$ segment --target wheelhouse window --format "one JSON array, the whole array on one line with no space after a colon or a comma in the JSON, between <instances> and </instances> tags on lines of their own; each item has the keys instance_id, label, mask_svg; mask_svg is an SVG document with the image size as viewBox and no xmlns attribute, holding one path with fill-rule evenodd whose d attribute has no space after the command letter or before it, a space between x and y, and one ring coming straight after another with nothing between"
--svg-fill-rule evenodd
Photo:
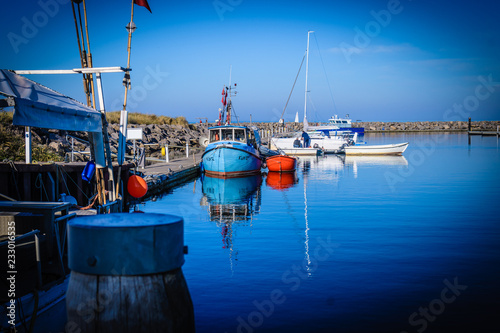
<instances>
[{"instance_id":1,"label":"wheelhouse window","mask_svg":"<svg viewBox=\"0 0 500 333\"><path fill-rule=\"evenodd\" d=\"M220 140L233 140L233 130L231 129L224 129L220 132L222 132L222 139Z\"/></svg>"},{"instance_id":2,"label":"wheelhouse window","mask_svg":"<svg viewBox=\"0 0 500 333\"><path fill-rule=\"evenodd\" d=\"M245 130L243 129L234 129L234 140L236 141L245 142Z\"/></svg>"},{"instance_id":3,"label":"wheelhouse window","mask_svg":"<svg viewBox=\"0 0 500 333\"><path fill-rule=\"evenodd\" d=\"M215 130L210 130L210 142L215 142L220 140L220 133L219 129L213 129Z\"/></svg>"}]
</instances>

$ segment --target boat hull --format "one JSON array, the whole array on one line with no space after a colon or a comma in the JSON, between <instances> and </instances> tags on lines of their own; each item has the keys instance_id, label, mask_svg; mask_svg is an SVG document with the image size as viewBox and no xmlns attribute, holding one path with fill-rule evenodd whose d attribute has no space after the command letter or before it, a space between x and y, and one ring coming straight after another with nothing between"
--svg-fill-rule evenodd
<instances>
[{"instance_id":1,"label":"boat hull","mask_svg":"<svg viewBox=\"0 0 500 333\"><path fill-rule=\"evenodd\" d=\"M321 149L315 148L285 148L279 150L281 151L287 155L292 156L320 156L322 153Z\"/></svg>"},{"instance_id":2,"label":"boat hull","mask_svg":"<svg viewBox=\"0 0 500 333\"><path fill-rule=\"evenodd\" d=\"M348 140L338 137L329 138L322 136L318 137L312 136L310 138L311 144L310 142L311 147L319 148L325 153L338 153L342 150L342 146L346 144ZM273 138L271 142L273 146L277 149L284 150L297 150L297 152L300 152L299 148L294 147L295 138ZM313 155L304 150L309 148L304 148L300 147L304 153L293 154L296 155Z\"/></svg>"},{"instance_id":3,"label":"boat hull","mask_svg":"<svg viewBox=\"0 0 500 333\"><path fill-rule=\"evenodd\" d=\"M202 158L202 166L205 174L214 177L228 178L233 177L240 177L259 173L262 165L262 161L259 155L255 152L248 150L249 147L240 146L240 147L230 144L221 144L206 150Z\"/></svg>"},{"instance_id":4,"label":"boat hull","mask_svg":"<svg viewBox=\"0 0 500 333\"><path fill-rule=\"evenodd\" d=\"M32 320L35 320L33 333L54 332L59 332L64 330L67 323L65 294L68 286L70 275L67 275L64 279L47 290L38 291L37 297L34 293L30 293L21 297L16 300L16 312L15 326L17 332L29 332L25 327L30 327ZM2 319L0 322L0 332L14 327L8 321L9 319L7 306L10 305L9 302L4 304L0 312ZM31 317L37 308L35 318ZM23 312L19 311L22 307Z\"/></svg>"},{"instance_id":5,"label":"boat hull","mask_svg":"<svg viewBox=\"0 0 500 333\"><path fill-rule=\"evenodd\" d=\"M297 163L297 158L291 156L281 155L276 155L274 156L268 157L266 160L267 167L270 172L290 172L295 171Z\"/></svg>"},{"instance_id":6,"label":"boat hull","mask_svg":"<svg viewBox=\"0 0 500 333\"><path fill-rule=\"evenodd\" d=\"M344 148L346 155L402 155L406 149L408 145L407 141L406 143L395 144L383 145L369 145L349 146Z\"/></svg>"}]
</instances>

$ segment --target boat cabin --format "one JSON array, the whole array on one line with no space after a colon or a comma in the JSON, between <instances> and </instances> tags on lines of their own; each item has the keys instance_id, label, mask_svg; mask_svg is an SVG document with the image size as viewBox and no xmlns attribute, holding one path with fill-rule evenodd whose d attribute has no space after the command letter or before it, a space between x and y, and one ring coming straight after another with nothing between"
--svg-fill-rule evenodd
<instances>
[{"instance_id":1,"label":"boat cabin","mask_svg":"<svg viewBox=\"0 0 500 333\"><path fill-rule=\"evenodd\" d=\"M349 119L349 115L346 115L346 118L340 118L336 115L333 116L333 117L329 119L329 124L337 126L340 128L351 127L351 119Z\"/></svg>"},{"instance_id":2,"label":"boat cabin","mask_svg":"<svg viewBox=\"0 0 500 333\"><path fill-rule=\"evenodd\" d=\"M258 136L258 134L246 127L240 126L219 126L217 127L209 128L209 143L216 143L222 141L226 141L239 142L254 146L257 144L260 144L260 139Z\"/></svg>"}]
</instances>

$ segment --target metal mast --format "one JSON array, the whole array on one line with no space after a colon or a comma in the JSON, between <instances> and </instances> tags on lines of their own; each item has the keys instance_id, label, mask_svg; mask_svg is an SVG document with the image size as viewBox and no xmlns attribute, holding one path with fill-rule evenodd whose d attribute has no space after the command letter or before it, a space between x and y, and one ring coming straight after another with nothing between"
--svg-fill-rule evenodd
<instances>
[{"instance_id":1,"label":"metal mast","mask_svg":"<svg viewBox=\"0 0 500 333\"><path fill-rule=\"evenodd\" d=\"M308 83L308 69L309 49L309 44L310 34L314 32L315 31L308 31L307 45L306 52L306 70L305 89L305 94L304 113L304 125L307 126L307 103ZM306 130L306 129L307 128L303 129Z\"/></svg>"}]
</instances>

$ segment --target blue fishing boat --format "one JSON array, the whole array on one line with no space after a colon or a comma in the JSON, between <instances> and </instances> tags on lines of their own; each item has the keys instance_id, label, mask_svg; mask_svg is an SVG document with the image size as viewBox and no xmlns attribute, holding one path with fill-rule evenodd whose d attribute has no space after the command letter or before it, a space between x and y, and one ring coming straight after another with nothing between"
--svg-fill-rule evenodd
<instances>
[{"instance_id":1,"label":"blue fishing boat","mask_svg":"<svg viewBox=\"0 0 500 333\"><path fill-rule=\"evenodd\" d=\"M209 143L202 157L202 167L205 173L213 177L229 178L230 177L240 177L260 173L262 162L261 156L258 147L260 144L260 138L257 130L244 126L221 125L209 128Z\"/></svg>"},{"instance_id":2,"label":"blue fishing boat","mask_svg":"<svg viewBox=\"0 0 500 333\"><path fill-rule=\"evenodd\" d=\"M231 88L224 87L222 94L222 99L223 107L219 113L219 125L214 127L209 128L209 133L208 144L202 157L202 170L209 176L222 178L239 177L251 175L260 173L262 162L262 158L258 148L261 145L260 138L257 128L230 124L232 104L230 99L226 104L227 95L231 96ZM227 117L224 125L221 124L224 118L224 112L227 112Z\"/></svg>"}]
</instances>

